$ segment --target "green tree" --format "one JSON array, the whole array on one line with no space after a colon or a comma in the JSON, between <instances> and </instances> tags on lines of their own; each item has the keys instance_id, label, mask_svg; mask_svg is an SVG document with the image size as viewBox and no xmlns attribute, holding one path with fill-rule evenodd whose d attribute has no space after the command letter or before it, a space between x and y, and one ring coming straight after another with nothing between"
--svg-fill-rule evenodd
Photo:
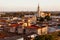
<instances>
[{"instance_id":1,"label":"green tree","mask_svg":"<svg viewBox=\"0 0 60 40\"><path fill-rule=\"evenodd\" d=\"M41 16L39 21L43 22L44 20L43 16L42 18Z\"/></svg>"},{"instance_id":2,"label":"green tree","mask_svg":"<svg viewBox=\"0 0 60 40\"><path fill-rule=\"evenodd\" d=\"M44 35L39 35L41 36L36 36L34 40L44 40L46 39L42 36Z\"/></svg>"},{"instance_id":3,"label":"green tree","mask_svg":"<svg viewBox=\"0 0 60 40\"><path fill-rule=\"evenodd\" d=\"M39 17L38 16L37 21L42 22L44 21L44 18L43 17Z\"/></svg>"},{"instance_id":4,"label":"green tree","mask_svg":"<svg viewBox=\"0 0 60 40\"><path fill-rule=\"evenodd\" d=\"M54 36L52 35L45 35L45 40L54 40Z\"/></svg>"},{"instance_id":5,"label":"green tree","mask_svg":"<svg viewBox=\"0 0 60 40\"><path fill-rule=\"evenodd\" d=\"M45 15L45 19L48 21L52 20L51 19L51 17L47 15L46 17Z\"/></svg>"},{"instance_id":6,"label":"green tree","mask_svg":"<svg viewBox=\"0 0 60 40\"><path fill-rule=\"evenodd\" d=\"M41 36L36 36L34 40L55 40L54 36L50 35L39 35Z\"/></svg>"},{"instance_id":7,"label":"green tree","mask_svg":"<svg viewBox=\"0 0 60 40\"><path fill-rule=\"evenodd\" d=\"M38 17L37 20L37 24L39 24L43 23L44 19L43 17Z\"/></svg>"}]
</instances>

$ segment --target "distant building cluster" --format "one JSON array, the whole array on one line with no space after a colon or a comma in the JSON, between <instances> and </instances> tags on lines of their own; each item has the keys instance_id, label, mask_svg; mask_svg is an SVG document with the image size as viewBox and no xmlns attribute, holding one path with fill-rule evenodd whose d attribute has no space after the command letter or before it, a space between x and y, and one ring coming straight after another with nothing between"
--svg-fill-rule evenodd
<instances>
[{"instance_id":1,"label":"distant building cluster","mask_svg":"<svg viewBox=\"0 0 60 40\"><path fill-rule=\"evenodd\" d=\"M37 18L41 18L40 17L44 18L46 16L50 16L52 19L52 21L56 20L54 21L59 21L60 20L60 16L57 16L58 14L50 12L41 11L39 6L38 4L37 12L31 12L33 11L29 12L28 11L26 12L0 12L0 27L4 27L4 30L7 30L9 32L15 32L22 33L24 28L25 29L26 29L27 32L26 33L28 32L28 34L31 30L31 33L33 29L33 33L34 32L40 35L43 34L47 34L48 32L48 25L47 24L49 23L46 21L41 23L41 24L37 24ZM51 24L49 21L50 24L49 25ZM42 24L42 23L43 23L44 24Z\"/></svg>"}]
</instances>

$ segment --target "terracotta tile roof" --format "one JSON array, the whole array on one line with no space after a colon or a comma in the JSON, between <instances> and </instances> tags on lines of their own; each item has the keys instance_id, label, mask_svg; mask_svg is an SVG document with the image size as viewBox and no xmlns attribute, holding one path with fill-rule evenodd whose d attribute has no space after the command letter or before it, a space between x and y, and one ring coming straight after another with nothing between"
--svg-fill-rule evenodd
<instances>
[{"instance_id":1,"label":"terracotta tile roof","mask_svg":"<svg viewBox=\"0 0 60 40\"><path fill-rule=\"evenodd\" d=\"M11 24L11 27L16 27L20 25L17 24Z\"/></svg>"},{"instance_id":2,"label":"terracotta tile roof","mask_svg":"<svg viewBox=\"0 0 60 40\"><path fill-rule=\"evenodd\" d=\"M26 28L34 28L38 29L40 27L33 25L30 26Z\"/></svg>"}]
</instances>

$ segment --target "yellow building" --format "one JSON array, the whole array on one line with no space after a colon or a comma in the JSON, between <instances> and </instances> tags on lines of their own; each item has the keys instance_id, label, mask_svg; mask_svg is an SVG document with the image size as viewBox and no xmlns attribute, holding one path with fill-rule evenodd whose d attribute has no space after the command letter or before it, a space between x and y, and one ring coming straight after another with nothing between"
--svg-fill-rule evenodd
<instances>
[{"instance_id":1,"label":"yellow building","mask_svg":"<svg viewBox=\"0 0 60 40\"><path fill-rule=\"evenodd\" d=\"M48 26L42 26L37 30L37 34L40 35L44 35L48 33Z\"/></svg>"}]
</instances>

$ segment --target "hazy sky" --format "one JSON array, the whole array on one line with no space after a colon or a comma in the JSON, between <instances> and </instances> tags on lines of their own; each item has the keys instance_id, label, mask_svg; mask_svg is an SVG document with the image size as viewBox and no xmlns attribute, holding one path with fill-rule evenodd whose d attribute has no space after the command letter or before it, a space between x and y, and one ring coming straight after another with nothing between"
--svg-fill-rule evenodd
<instances>
[{"instance_id":1,"label":"hazy sky","mask_svg":"<svg viewBox=\"0 0 60 40\"><path fill-rule=\"evenodd\" d=\"M60 0L0 0L0 11L36 11L37 10L38 2L42 11L60 11Z\"/></svg>"}]
</instances>

